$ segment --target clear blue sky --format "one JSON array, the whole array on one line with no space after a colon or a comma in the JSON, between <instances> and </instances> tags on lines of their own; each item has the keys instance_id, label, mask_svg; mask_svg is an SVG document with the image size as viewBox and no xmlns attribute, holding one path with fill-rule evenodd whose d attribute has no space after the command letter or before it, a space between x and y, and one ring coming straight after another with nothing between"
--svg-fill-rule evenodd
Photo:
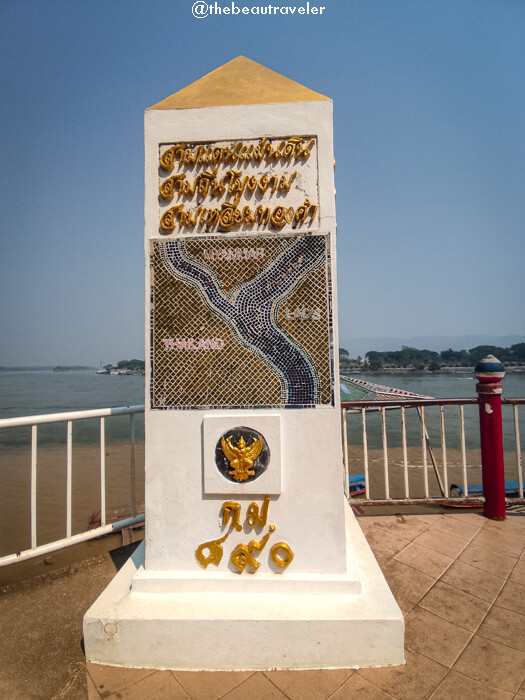
<instances>
[{"instance_id":1,"label":"clear blue sky","mask_svg":"<svg viewBox=\"0 0 525 700\"><path fill-rule=\"evenodd\" d=\"M190 0L1 0L0 221L3 246L0 258L1 324L0 365L115 362L124 357L144 357L143 342L143 110L238 55L244 55L334 99L340 331L342 337L525 333L525 2L521 0L324 0L323 16L226 16L194 19ZM237 5L255 6L263 0L236 0Z\"/></svg>"}]
</instances>

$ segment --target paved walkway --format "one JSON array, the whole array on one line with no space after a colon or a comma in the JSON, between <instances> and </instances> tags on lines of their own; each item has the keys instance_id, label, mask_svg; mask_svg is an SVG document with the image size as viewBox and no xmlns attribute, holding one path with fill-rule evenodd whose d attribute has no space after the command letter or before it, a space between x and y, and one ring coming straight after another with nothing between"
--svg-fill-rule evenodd
<instances>
[{"instance_id":1,"label":"paved walkway","mask_svg":"<svg viewBox=\"0 0 525 700\"><path fill-rule=\"evenodd\" d=\"M114 576L116 568L130 552L129 548L96 554L97 540L88 544L82 561L65 565L57 554L46 558L44 569L62 565L54 572L18 583L9 583L5 574L0 589L0 698L15 700L96 700L100 698L154 700L219 700L327 700L376 700L394 698L401 700L470 700L525 699L525 509L509 513L506 522L491 522L472 512L459 511L445 514L361 517L357 518L406 617L406 666L388 668L328 671L220 673L203 672L189 673L114 668L86 663L82 648L82 618L87 609Z\"/></svg>"},{"instance_id":2,"label":"paved walkway","mask_svg":"<svg viewBox=\"0 0 525 700\"><path fill-rule=\"evenodd\" d=\"M121 669L87 663L87 686L89 699L148 700L287 700L385 700L392 698L399 700L447 700L456 699L497 700L525 698L525 512L511 512L505 522L489 521L476 513L461 511L449 514L363 517L357 518L406 618L406 665L391 668L323 671L225 672L186 672ZM62 692L57 698L68 697Z\"/></svg>"}]
</instances>

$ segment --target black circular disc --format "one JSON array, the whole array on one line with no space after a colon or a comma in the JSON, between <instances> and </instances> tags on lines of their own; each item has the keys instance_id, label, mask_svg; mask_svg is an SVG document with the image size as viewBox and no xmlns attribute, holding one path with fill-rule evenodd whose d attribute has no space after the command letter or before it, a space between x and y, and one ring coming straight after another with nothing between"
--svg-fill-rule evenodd
<instances>
[{"instance_id":1,"label":"black circular disc","mask_svg":"<svg viewBox=\"0 0 525 700\"><path fill-rule=\"evenodd\" d=\"M218 441L215 450L215 461L218 469L225 478L234 483L246 483L256 480L267 468L270 457L270 450L264 437L257 431L251 428L243 426L239 426L225 432Z\"/></svg>"}]
</instances>

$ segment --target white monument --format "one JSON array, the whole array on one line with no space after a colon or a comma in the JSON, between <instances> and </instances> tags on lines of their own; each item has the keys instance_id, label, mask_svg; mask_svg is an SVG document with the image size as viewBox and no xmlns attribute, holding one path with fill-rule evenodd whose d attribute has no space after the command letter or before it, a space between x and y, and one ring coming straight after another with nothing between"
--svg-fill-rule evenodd
<instances>
[{"instance_id":1,"label":"white monument","mask_svg":"<svg viewBox=\"0 0 525 700\"><path fill-rule=\"evenodd\" d=\"M85 615L85 644L88 661L112 665L193 670L304 669L403 664L404 620L345 498L338 369L335 276L335 207L331 100L241 56L145 111L145 216L147 347L146 438L146 540Z\"/></svg>"}]
</instances>

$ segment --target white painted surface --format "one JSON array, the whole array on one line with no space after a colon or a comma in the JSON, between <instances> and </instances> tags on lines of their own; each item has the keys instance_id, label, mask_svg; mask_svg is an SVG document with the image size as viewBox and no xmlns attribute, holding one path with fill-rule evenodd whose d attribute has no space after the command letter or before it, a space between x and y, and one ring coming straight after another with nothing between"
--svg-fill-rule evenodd
<instances>
[{"instance_id":1,"label":"white painted surface","mask_svg":"<svg viewBox=\"0 0 525 700\"><path fill-rule=\"evenodd\" d=\"M333 174L333 158L327 157L328 152L332 153L332 103L328 101L284 104L213 107L204 109L168 110L149 111L145 112L146 194L145 213L147 238L156 238L159 234L159 204L158 197L159 175L158 161L159 145L183 141L189 143L207 141L243 140L301 135L318 135L318 146L320 218L314 229L334 230L335 212ZM312 156L308 163L314 162ZM309 175L306 182L310 182Z\"/></svg>"},{"instance_id":2,"label":"white painted surface","mask_svg":"<svg viewBox=\"0 0 525 700\"><path fill-rule=\"evenodd\" d=\"M281 588L269 595L255 595L244 588L235 592L213 591L173 591L151 594L129 589L143 563L142 545L86 614L84 622L87 661L119 666L187 670L249 670L337 668L396 665L404 663L403 639L405 622L360 528L347 505L347 533L363 586L360 593L322 592L318 588L314 593Z\"/></svg>"},{"instance_id":3,"label":"white painted surface","mask_svg":"<svg viewBox=\"0 0 525 700\"><path fill-rule=\"evenodd\" d=\"M275 524L276 530L270 541L286 540L296 555L288 571L298 573L341 574L346 572L346 546L343 504L343 473L339 409L324 408L317 410L285 410L281 414L282 494L271 499L268 523ZM148 470L146 477L146 569L188 571L210 576L215 567L202 571L195 557L195 549L202 543L220 537L223 533L220 527L220 507L225 500L236 500L243 504L243 515L248 504L254 500L262 505L262 496L240 494L233 483L230 493L214 496L203 496L203 475L201 450L203 417L212 414L201 411L159 411L146 413L146 423ZM225 555L217 571L228 571L229 556L236 544L257 538L255 531L231 534L225 548ZM245 423L245 411L215 411L213 416L235 420L239 426ZM271 571L266 550L258 556L261 566L257 574ZM275 410L260 411L261 417L275 414ZM174 429L174 418L178 421L176 435Z\"/></svg>"}]
</instances>

